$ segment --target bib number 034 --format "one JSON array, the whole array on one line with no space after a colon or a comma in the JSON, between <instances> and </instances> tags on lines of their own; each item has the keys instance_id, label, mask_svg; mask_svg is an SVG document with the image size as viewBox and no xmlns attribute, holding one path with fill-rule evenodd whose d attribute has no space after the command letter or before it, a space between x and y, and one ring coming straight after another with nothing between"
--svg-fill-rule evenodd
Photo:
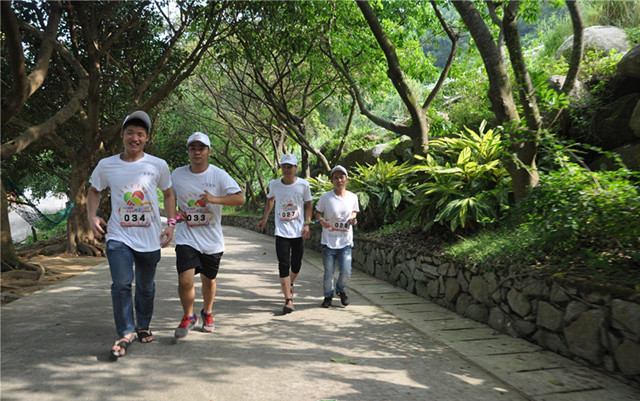
<instances>
[{"instance_id":1,"label":"bib number 034","mask_svg":"<svg viewBox=\"0 0 640 401\"><path fill-rule=\"evenodd\" d=\"M148 227L151 223L150 212L147 207L141 206L124 206L120 208L120 225L123 227Z\"/></svg>"}]
</instances>

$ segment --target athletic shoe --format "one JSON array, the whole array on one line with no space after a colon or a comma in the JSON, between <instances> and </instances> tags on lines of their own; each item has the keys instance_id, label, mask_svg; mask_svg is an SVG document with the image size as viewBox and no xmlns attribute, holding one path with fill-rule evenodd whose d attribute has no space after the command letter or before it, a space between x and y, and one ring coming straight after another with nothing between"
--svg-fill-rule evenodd
<instances>
[{"instance_id":1,"label":"athletic shoe","mask_svg":"<svg viewBox=\"0 0 640 401\"><path fill-rule=\"evenodd\" d=\"M203 322L202 330L205 332L211 332L215 329L215 325L213 321L213 313L208 313L208 314L204 312L204 309L201 310L201 315Z\"/></svg>"},{"instance_id":2,"label":"athletic shoe","mask_svg":"<svg viewBox=\"0 0 640 401\"><path fill-rule=\"evenodd\" d=\"M325 297L321 305L324 308L328 308L330 307L332 302L332 298L328 297Z\"/></svg>"},{"instance_id":3,"label":"athletic shoe","mask_svg":"<svg viewBox=\"0 0 640 401\"><path fill-rule=\"evenodd\" d=\"M176 338L182 338L186 337L188 333L195 325L197 321L197 317L195 315L191 316L184 315L179 325L175 330L174 334Z\"/></svg>"},{"instance_id":4,"label":"athletic shoe","mask_svg":"<svg viewBox=\"0 0 640 401\"><path fill-rule=\"evenodd\" d=\"M343 306L347 306L350 304L350 300L346 293L347 292L341 292L337 294L340 296L341 302Z\"/></svg>"}]
</instances>

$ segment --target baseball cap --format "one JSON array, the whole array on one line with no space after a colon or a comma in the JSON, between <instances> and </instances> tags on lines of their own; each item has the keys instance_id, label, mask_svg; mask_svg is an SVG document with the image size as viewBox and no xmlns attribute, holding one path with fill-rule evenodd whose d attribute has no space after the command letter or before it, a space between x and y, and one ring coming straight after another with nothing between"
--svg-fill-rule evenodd
<instances>
[{"instance_id":1,"label":"baseball cap","mask_svg":"<svg viewBox=\"0 0 640 401\"><path fill-rule=\"evenodd\" d=\"M150 131L151 125L151 121L149 115L145 112L141 110L137 110L129 115L125 118L122 126L123 130L127 122L134 119L138 119L142 121L146 126L148 134Z\"/></svg>"},{"instance_id":2,"label":"baseball cap","mask_svg":"<svg viewBox=\"0 0 640 401\"><path fill-rule=\"evenodd\" d=\"M188 138L187 142L187 146L193 142L198 141L196 142L200 142L210 148L210 141L207 135L201 132L195 132Z\"/></svg>"},{"instance_id":3,"label":"baseball cap","mask_svg":"<svg viewBox=\"0 0 640 401\"><path fill-rule=\"evenodd\" d=\"M296 166L298 165L298 161L295 155L288 153L286 154L284 154L281 159L280 164L288 164Z\"/></svg>"},{"instance_id":4,"label":"baseball cap","mask_svg":"<svg viewBox=\"0 0 640 401\"><path fill-rule=\"evenodd\" d=\"M346 169L342 166L340 165L336 165L330 172L329 176L330 178L331 179L334 173L339 171L340 172L344 173L347 178L348 178L348 174Z\"/></svg>"}]
</instances>

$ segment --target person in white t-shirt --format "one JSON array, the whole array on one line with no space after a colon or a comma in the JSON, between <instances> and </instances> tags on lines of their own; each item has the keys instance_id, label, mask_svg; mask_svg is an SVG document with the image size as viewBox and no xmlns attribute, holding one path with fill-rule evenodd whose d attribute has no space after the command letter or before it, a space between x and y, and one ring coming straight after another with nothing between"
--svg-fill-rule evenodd
<instances>
[{"instance_id":1,"label":"person in white t-shirt","mask_svg":"<svg viewBox=\"0 0 640 401\"><path fill-rule=\"evenodd\" d=\"M211 148L209 137L201 132L195 132L187 139L187 148L190 164L176 169L171 176L179 210L175 240L176 264L179 277L179 294L184 312L183 317L174 334L176 338L184 338L196 324L197 318L194 312L195 293L194 276L200 272L204 305L200 313L203 323L202 328L203 332L212 332L215 326L213 320L213 305L217 287L217 276L225 245L221 225L221 214L223 205L232 206L240 206L244 204L244 196L238 184L227 172L209 163Z\"/></svg>"},{"instance_id":2,"label":"person in white t-shirt","mask_svg":"<svg viewBox=\"0 0 640 401\"><path fill-rule=\"evenodd\" d=\"M275 223L276 251L280 281L285 300L283 311L286 315L294 310L293 299L293 284L301 269L304 250L304 241L310 237L309 226L305 223L311 220L312 214L312 199L309 182L296 176L298 161L294 154L284 154L280 162L283 177L270 182L263 218L258 223L258 229L263 231L271 210L275 208Z\"/></svg>"},{"instance_id":3,"label":"person in white t-shirt","mask_svg":"<svg viewBox=\"0 0 640 401\"><path fill-rule=\"evenodd\" d=\"M346 293L346 289L351 275L352 268L353 226L357 224L357 215L359 211L358 198L354 193L346 190L348 179L348 172L343 166L337 165L331 171L329 176L334 188L333 190L322 194L317 203L315 215L316 219L321 219L322 230L321 245L321 251L324 269L323 285L324 299L321 306L327 308L331 306L334 288L334 277L335 265L338 264L339 274L335 287L336 294L340 297L342 305L346 306L350 304L350 300Z\"/></svg>"},{"instance_id":4,"label":"person in white t-shirt","mask_svg":"<svg viewBox=\"0 0 640 401\"><path fill-rule=\"evenodd\" d=\"M134 339L134 330L142 343L150 343L153 339L150 324L154 306L156 266L160 259L160 248L168 245L172 241L175 222L174 216L176 207L169 167L164 160L145 153L143 148L150 138L151 120L145 111L136 111L125 118L120 134L125 148L122 153L100 160L90 178L90 187L87 197L87 211L89 223L95 238L106 237L106 251L112 279L111 292L113 311L117 334L117 340L111 348L112 358L124 356L127 348ZM111 214L107 223L97 215L102 189L111 188ZM163 192L169 227L162 229L157 191L158 187ZM135 265L135 320L132 286Z\"/></svg>"}]
</instances>

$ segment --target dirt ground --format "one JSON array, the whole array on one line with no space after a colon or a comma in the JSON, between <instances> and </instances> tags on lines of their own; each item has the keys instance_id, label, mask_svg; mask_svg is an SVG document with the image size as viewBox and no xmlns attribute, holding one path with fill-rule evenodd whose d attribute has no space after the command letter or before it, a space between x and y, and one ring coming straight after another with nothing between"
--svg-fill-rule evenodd
<instances>
[{"instance_id":1,"label":"dirt ground","mask_svg":"<svg viewBox=\"0 0 640 401\"><path fill-rule=\"evenodd\" d=\"M37 275L36 271L19 270L6 272L1 273L1 304L3 305L40 290L58 282L65 280L90 269L99 264L107 260L105 257L76 256L69 254L61 254L54 256L36 256L27 260L27 262L40 265L45 268L46 273L38 282L36 279Z\"/></svg>"}]
</instances>

